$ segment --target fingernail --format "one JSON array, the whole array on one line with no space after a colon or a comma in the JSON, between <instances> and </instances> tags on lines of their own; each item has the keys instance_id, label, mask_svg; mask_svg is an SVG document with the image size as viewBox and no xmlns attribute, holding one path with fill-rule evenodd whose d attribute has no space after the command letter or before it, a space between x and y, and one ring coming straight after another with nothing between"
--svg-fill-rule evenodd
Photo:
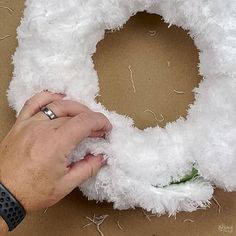
<instances>
[{"instance_id":1,"label":"fingernail","mask_svg":"<svg viewBox=\"0 0 236 236\"><path fill-rule=\"evenodd\" d=\"M113 127L112 126L110 123L106 125L106 129L109 133L111 131Z\"/></svg>"},{"instance_id":2,"label":"fingernail","mask_svg":"<svg viewBox=\"0 0 236 236\"><path fill-rule=\"evenodd\" d=\"M103 133L103 132L98 136L101 138L105 139L106 137L106 133Z\"/></svg>"},{"instance_id":3,"label":"fingernail","mask_svg":"<svg viewBox=\"0 0 236 236\"><path fill-rule=\"evenodd\" d=\"M73 168L73 167L75 164L75 162L71 162L73 163L67 165L67 168Z\"/></svg>"}]
</instances>

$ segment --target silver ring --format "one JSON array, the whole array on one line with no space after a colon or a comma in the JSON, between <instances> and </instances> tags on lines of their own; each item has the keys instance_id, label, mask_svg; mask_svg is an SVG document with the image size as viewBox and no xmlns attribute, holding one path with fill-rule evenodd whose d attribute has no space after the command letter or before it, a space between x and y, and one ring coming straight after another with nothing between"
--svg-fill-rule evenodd
<instances>
[{"instance_id":1,"label":"silver ring","mask_svg":"<svg viewBox=\"0 0 236 236\"><path fill-rule=\"evenodd\" d=\"M41 107L41 111L51 120L55 119L58 117L56 115L52 110L47 107L43 107L42 109Z\"/></svg>"}]
</instances>

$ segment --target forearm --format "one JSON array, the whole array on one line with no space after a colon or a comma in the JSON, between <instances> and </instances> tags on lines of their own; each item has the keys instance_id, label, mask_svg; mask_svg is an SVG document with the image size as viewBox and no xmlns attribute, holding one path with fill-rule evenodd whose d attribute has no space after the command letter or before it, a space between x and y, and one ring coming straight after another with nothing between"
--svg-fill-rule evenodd
<instances>
[{"instance_id":1,"label":"forearm","mask_svg":"<svg viewBox=\"0 0 236 236\"><path fill-rule=\"evenodd\" d=\"M7 235L8 231L8 227L5 221L0 217L0 236L4 236Z\"/></svg>"}]
</instances>

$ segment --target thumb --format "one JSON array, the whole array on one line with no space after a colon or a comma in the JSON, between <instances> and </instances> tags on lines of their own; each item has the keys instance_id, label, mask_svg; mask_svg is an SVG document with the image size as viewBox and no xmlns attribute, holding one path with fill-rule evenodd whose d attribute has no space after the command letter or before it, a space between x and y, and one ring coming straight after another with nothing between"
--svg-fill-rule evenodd
<instances>
[{"instance_id":1,"label":"thumb","mask_svg":"<svg viewBox=\"0 0 236 236\"><path fill-rule=\"evenodd\" d=\"M84 159L77 162L73 165L68 173L63 177L66 185L72 185L74 188L78 186L91 177L95 176L102 166L105 165L106 161L104 159L103 155L96 155L98 156L91 155L87 155Z\"/></svg>"}]
</instances>

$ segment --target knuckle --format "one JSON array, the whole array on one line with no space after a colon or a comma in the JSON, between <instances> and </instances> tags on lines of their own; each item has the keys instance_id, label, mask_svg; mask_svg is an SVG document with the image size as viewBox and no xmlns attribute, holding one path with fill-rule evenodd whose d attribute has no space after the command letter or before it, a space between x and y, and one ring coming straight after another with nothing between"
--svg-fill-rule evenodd
<instances>
[{"instance_id":1,"label":"knuckle","mask_svg":"<svg viewBox=\"0 0 236 236\"><path fill-rule=\"evenodd\" d=\"M99 126L103 126L109 123L110 123L107 117L103 114L99 112L96 112L95 114L95 118L98 125L99 123Z\"/></svg>"},{"instance_id":2,"label":"knuckle","mask_svg":"<svg viewBox=\"0 0 236 236\"><path fill-rule=\"evenodd\" d=\"M53 93L49 91L46 90L42 91L35 95L38 97L46 97L50 98L50 97L54 96L54 93Z\"/></svg>"},{"instance_id":3,"label":"knuckle","mask_svg":"<svg viewBox=\"0 0 236 236\"><path fill-rule=\"evenodd\" d=\"M29 110L34 110L39 109L41 108L40 103L38 100L39 99L33 98L28 99L25 103L24 106L24 107L28 109Z\"/></svg>"},{"instance_id":4,"label":"knuckle","mask_svg":"<svg viewBox=\"0 0 236 236\"><path fill-rule=\"evenodd\" d=\"M53 101L50 105L51 107L51 105L58 108L63 108L64 104L65 103L61 100L57 100Z\"/></svg>"},{"instance_id":5,"label":"knuckle","mask_svg":"<svg viewBox=\"0 0 236 236\"><path fill-rule=\"evenodd\" d=\"M90 163L87 159L86 161L87 171L89 177L93 177L95 174L95 168L94 167L91 163L91 161Z\"/></svg>"},{"instance_id":6,"label":"knuckle","mask_svg":"<svg viewBox=\"0 0 236 236\"><path fill-rule=\"evenodd\" d=\"M87 123L88 121L89 119L90 121L90 116L87 112L83 112L79 114L76 116L76 119L77 123Z\"/></svg>"},{"instance_id":7,"label":"knuckle","mask_svg":"<svg viewBox=\"0 0 236 236\"><path fill-rule=\"evenodd\" d=\"M26 101L24 105L26 107L31 107L33 104L33 99L31 98L27 100Z\"/></svg>"},{"instance_id":8,"label":"knuckle","mask_svg":"<svg viewBox=\"0 0 236 236\"><path fill-rule=\"evenodd\" d=\"M93 177L95 176L93 175L95 175L93 166L90 166L90 176Z\"/></svg>"},{"instance_id":9,"label":"knuckle","mask_svg":"<svg viewBox=\"0 0 236 236\"><path fill-rule=\"evenodd\" d=\"M43 91L41 91L41 92L37 94L45 96L46 95L47 96L51 95L51 92L50 92L46 90Z\"/></svg>"},{"instance_id":10,"label":"knuckle","mask_svg":"<svg viewBox=\"0 0 236 236\"><path fill-rule=\"evenodd\" d=\"M57 114L58 115L63 114L65 109L64 110L64 105L65 105L63 101L59 100L56 100L54 101L50 104L48 106L51 110ZM61 113L59 114L56 113Z\"/></svg>"},{"instance_id":11,"label":"knuckle","mask_svg":"<svg viewBox=\"0 0 236 236\"><path fill-rule=\"evenodd\" d=\"M48 96L49 93L46 91L42 91L38 93L34 96L38 96L36 97L41 96Z\"/></svg>"},{"instance_id":12,"label":"knuckle","mask_svg":"<svg viewBox=\"0 0 236 236\"><path fill-rule=\"evenodd\" d=\"M40 137L44 138L47 134L51 136L52 134L53 129L51 129L47 124L46 126L44 121L32 121L28 124L27 129L27 130L33 134L33 137Z\"/></svg>"},{"instance_id":13,"label":"knuckle","mask_svg":"<svg viewBox=\"0 0 236 236\"><path fill-rule=\"evenodd\" d=\"M35 122L33 122L28 128L31 133L35 136L41 135L42 130L42 126L39 124Z\"/></svg>"},{"instance_id":14,"label":"knuckle","mask_svg":"<svg viewBox=\"0 0 236 236\"><path fill-rule=\"evenodd\" d=\"M85 110L90 110L86 105L79 103L82 109L83 108Z\"/></svg>"},{"instance_id":15,"label":"knuckle","mask_svg":"<svg viewBox=\"0 0 236 236\"><path fill-rule=\"evenodd\" d=\"M106 116L103 114L99 112L95 112L95 115L102 120L108 120Z\"/></svg>"}]
</instances>

